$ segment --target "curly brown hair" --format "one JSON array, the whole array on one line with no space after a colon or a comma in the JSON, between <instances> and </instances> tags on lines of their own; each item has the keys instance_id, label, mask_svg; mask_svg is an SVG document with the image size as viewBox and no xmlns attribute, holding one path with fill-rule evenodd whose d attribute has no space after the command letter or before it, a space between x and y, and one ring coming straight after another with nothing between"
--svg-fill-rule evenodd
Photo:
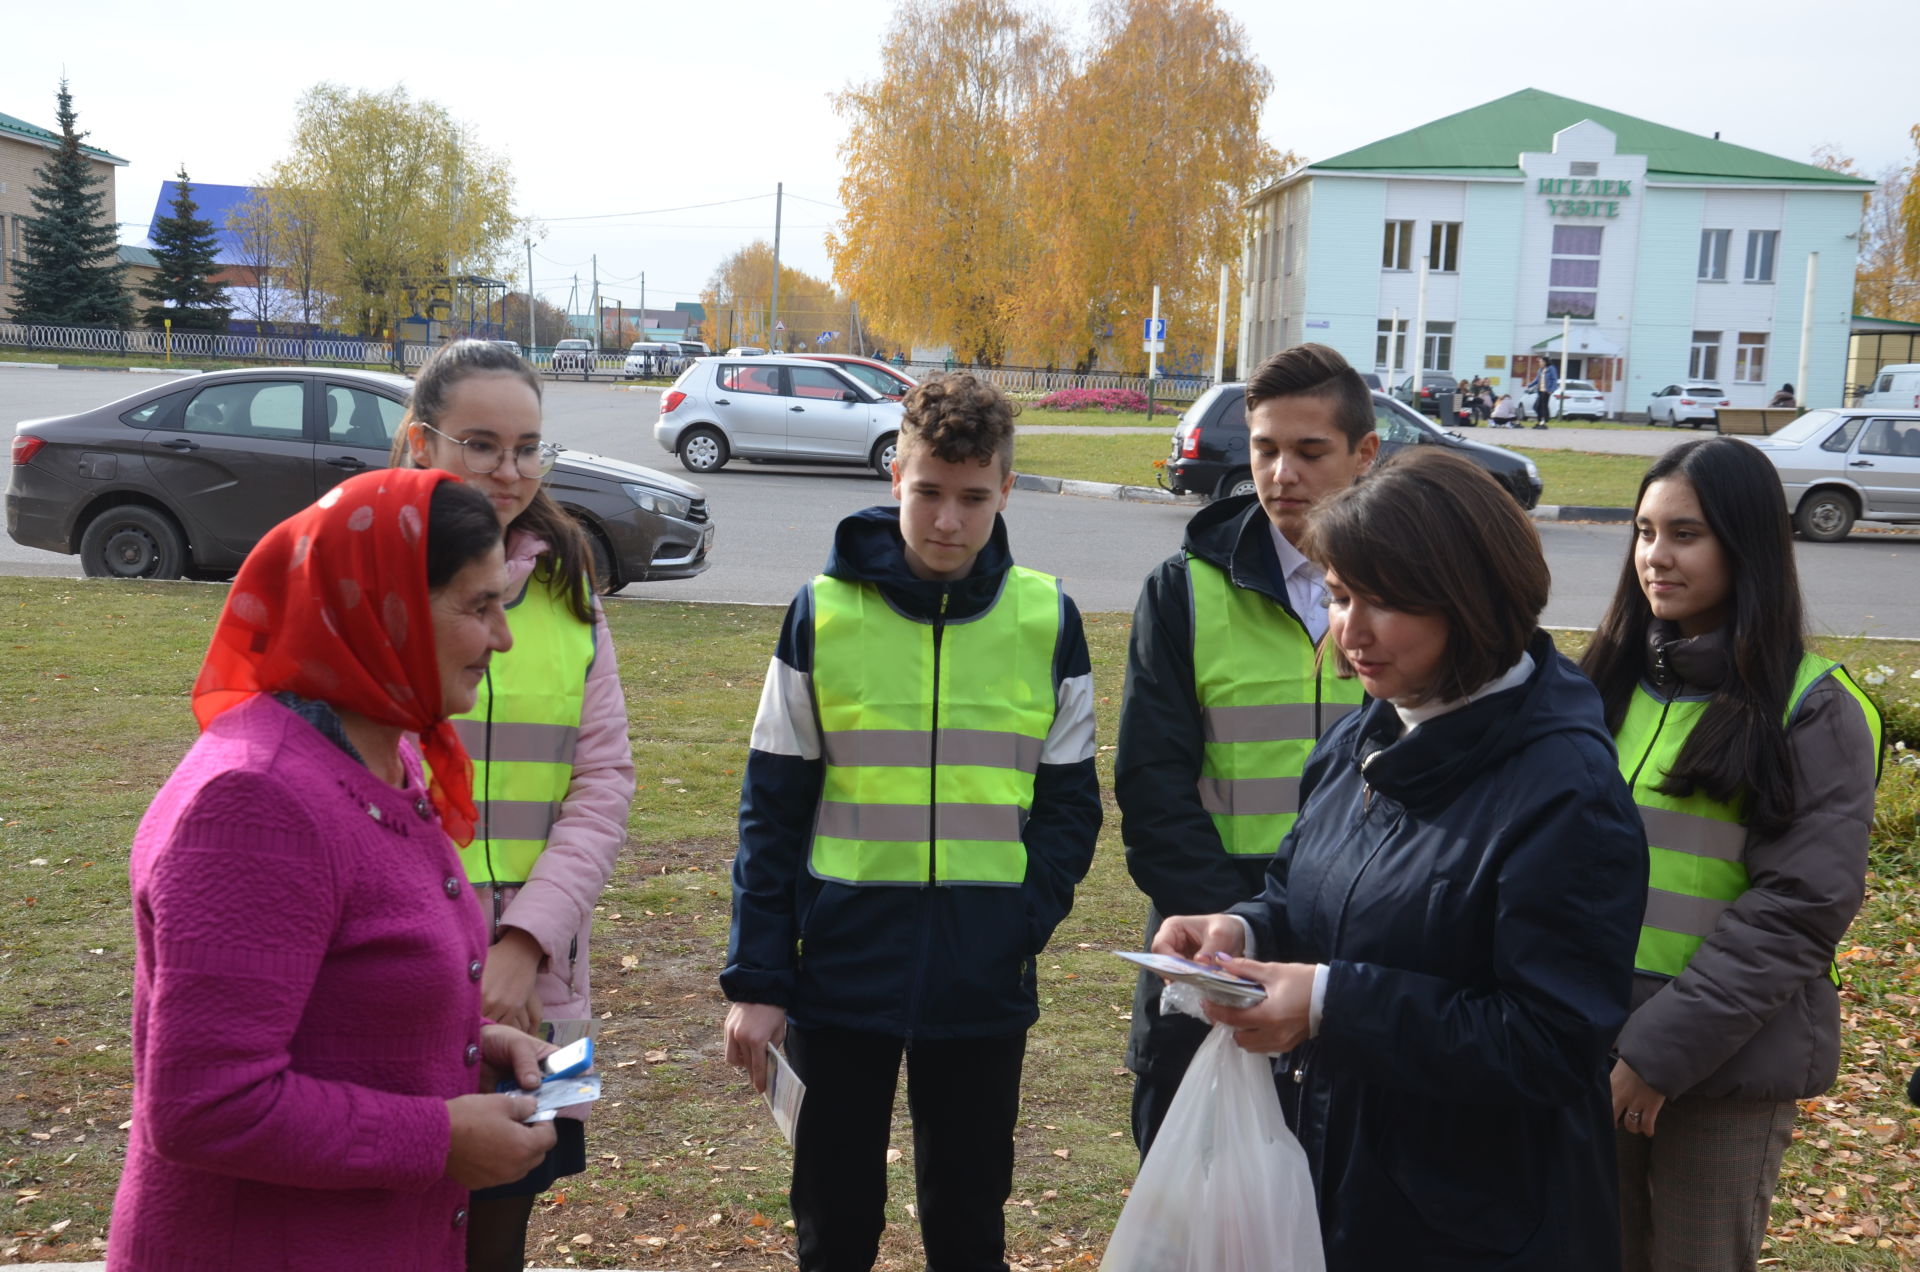
<instances>
[{"instance_id":1,"label":"curly brown hair","mask_svg":"<svg viewBox=\"0 0 1920 1272\"><path fill-rule=\"evenodd\" d=\"M1012 467L1015 418L1020 408L992 384L966 371L931 375L906 393L896 458L903 468L914 449L926 445L934 456L949 463L975 462L984 466L997 457L1003 477Z\"/></svg>"}]
</instances>

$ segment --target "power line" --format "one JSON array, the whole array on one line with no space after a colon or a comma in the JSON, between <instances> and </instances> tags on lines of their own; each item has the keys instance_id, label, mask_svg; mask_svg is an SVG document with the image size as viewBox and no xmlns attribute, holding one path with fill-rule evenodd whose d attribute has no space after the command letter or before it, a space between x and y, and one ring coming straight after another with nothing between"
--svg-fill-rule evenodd
<instances>
[{"instance_id":1,"label":"power line","mask_svg":"<svg viewBox=\"0 0 1920 1272\"><path fill-rule=\"evenodd\" d=\"M628 216L643 216L732 205L773 197L771 192L729 200L659 209L559 217L534 217L535 220L551 223L571 221L597 220Z\"/></svg>"}]
</instances>

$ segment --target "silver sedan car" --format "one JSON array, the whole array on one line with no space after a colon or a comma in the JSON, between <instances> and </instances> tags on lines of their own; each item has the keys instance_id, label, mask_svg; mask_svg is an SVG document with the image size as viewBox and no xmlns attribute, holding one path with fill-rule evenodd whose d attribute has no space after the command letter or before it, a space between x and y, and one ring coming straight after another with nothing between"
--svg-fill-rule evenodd
<instances>
[{"instance_id":1,"label":"silver sedan car","mask_svg":"<svg viewBox=\"0 0 1920 1272\"><path fill-rule=\"evenodd\" d=\"M1811 410L1770 436L1747 439L1777 467L1797 531L1806 538L1827 543L1846 538L1856 520L1920 524L1920 412L1854 408Z\"/></svg>"}]
</instances>

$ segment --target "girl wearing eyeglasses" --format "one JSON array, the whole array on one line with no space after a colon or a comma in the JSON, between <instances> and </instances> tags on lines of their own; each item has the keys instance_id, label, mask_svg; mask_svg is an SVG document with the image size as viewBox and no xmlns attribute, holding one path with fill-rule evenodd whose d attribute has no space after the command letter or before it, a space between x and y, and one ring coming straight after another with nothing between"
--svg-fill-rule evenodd
<instances>
[{"instance_id":1,"label":"girl wearing eyeglasses","mask_svg":"<svg viewBox=\"0 0 1920 1272\"><path fill-rule=\"evenodd\" d=\"M531 367L513 351L484 341L464 340L443 346L421 367L394 448L393 464L453 472L488 497L505 531L509 583L505 610L515 646L493 660L473 710L452 721L475 766L474 795L480 816L476 837L460 854L493 940L480 979L487 1017L539 1035L543 1023L590 1021L588 964L590 918L625 838L634 780L625 704L612 645L593 585L590 550L583 531L542 489L558 450L542 438L541 382ZM473 1194L466 1249L469 1272L521 1269L533 1200L558 1178L585 1170L584 1106L561 1112L556 1146L541 1166L517 1182Z\"/></svg>"}]
</instances>

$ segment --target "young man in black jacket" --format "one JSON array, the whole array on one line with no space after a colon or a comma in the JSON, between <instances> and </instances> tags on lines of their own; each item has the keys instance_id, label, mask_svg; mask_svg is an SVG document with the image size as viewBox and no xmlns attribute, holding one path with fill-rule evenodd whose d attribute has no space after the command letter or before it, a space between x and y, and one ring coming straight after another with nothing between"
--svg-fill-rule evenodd
<instances>
[{"instance_id":1,"label":"young man in black jacket","mask_svg":"<svg viewBox=\"0 0 1920 1272\"><path fill-rule=\"evenodd\" d=\"M1146 579L1134 616L1116 760L1115 783L1129 872L1149 900L1147 944L1164 916L1214 913L1261 892L1266 868L1297 812L1298 778L1317 737L1362 700L1356 681L1338 681L1315 657L1327 624L1321 572L1294 547L1313 502L1356 481L1372 463L1379 445L1371 392L1339 352L1309 343L1275 354L1262 363L1245 386L1254 495L1213 502L1190 520L1181 549ZM1144 1156L1208 1027L1201 1020L1158 1013L1160 979L1143 972L1136 990L1126 1065L1136 1074L1132 1132Z\"/></svg>"},{"instance_id":2,"label":"young man in black jacket","mask_svg":"<svg viewBox=\"0 0 1920 1272\"><path fill-rule=\"evenodd\" d=\"M905 1056L920 1221L929 1267L954 1272L1004 1272L1004 1224L1026 1031L1038 1017L1035 964L1090 865L1100 821L1089 657L1078 612L1053 577L1013 565L1001 517L1012 483L1013 407L993 386L965 373L932 376L907 395L892 488L900 508L869 508L841 522L825 572L802 588L789 609L763 691L744 776L729 958L720 983L729 1000L725 1055L764 1091L768 1044L784 1043L807 1090L795 1134L791 1200L801 1270L871 1269L884 1226L885 1158L898 1073Z\"/></svg>"}]
</instances>

